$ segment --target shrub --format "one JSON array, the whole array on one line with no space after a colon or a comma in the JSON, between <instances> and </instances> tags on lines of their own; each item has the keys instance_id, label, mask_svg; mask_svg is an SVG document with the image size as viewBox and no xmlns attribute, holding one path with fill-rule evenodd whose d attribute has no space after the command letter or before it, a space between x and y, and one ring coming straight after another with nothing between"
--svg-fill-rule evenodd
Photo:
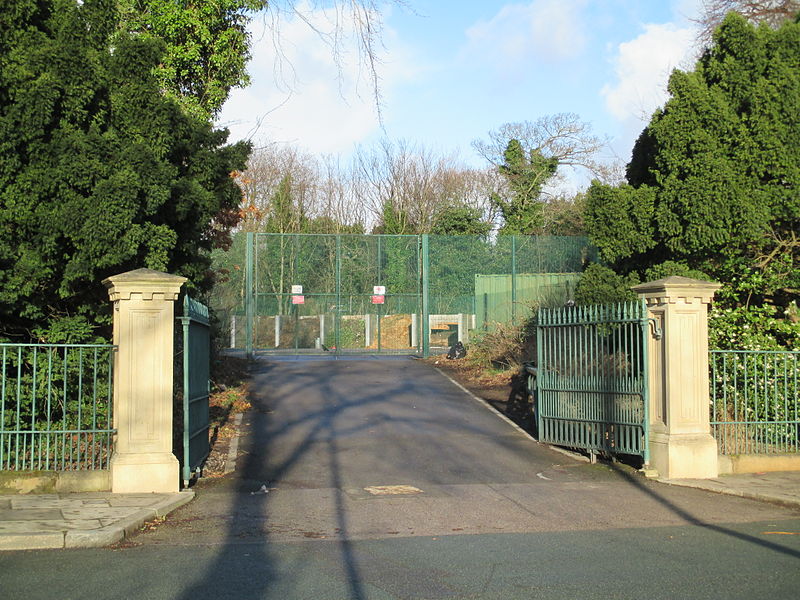
<instances>
[{"instance_id":1,"label":"shrub","mask_svg":"<svg viewBox=\"0 0 800 600\"><path fill-rule=\"evenodd\" d=\"M635 300L638 296L629 288L639 283L638 275L633 273L623 276L616 273L608 267L598 264L591 264L582 275L576 287L575 294L575 303L584 305L614 303L629 300Z\"/></svg>"}]
</instances>

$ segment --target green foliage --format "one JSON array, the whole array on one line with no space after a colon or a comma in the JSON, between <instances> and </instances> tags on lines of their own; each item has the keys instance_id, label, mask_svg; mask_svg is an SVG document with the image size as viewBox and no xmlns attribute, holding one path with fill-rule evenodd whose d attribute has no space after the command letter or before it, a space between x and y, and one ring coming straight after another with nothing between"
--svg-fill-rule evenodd
<instances>
[{"instance_id":1,"label":"green foliage","mask_svg":"<svg viewBox=\"0 0 800 600\"><path fill-rule=\"evenodd\" d=\"M709 315L709 325L710 347L715 349L772 350L800 349L800 321L797 317L796 301L790 302L785 308L766 302L765 290L774 289L781 277L771 269L765 270L749 267L740 260L733 258L725 263L722 275L726 284L717 292L716 301Z\"/></svg>"},{"instance_id":2,"label":"green foliage","mask_svg":"<svg viewBox=\"0 0 800 600\"><path fill-rule=\"evenodd\" d=\"M619 273L642 273L647 280L677 274L723 282L712 322L713 344L754 347L791 346L794 342L794 324L785 322L784 311L800 294L800 144L800 23L787 22L777 30L749 25L740 15L729 14L714 34L714 44L703 55L692 72L675 71L669 81L670 100L656 112L634 147L625 185L612 187L594 182L589 192L586 221L590 238Z\"/></svg>"},{"instance_id":3,"label":"green foliage","mask_svg":"<svg viewBox=\"0 0 800 600\"><path fill-rule=\"evenodd\" d=\"M497 168L507 181L510 194L507 199L495 194L491 200L500 211L505 221L499 232L506 234L534 234L543 224L543 206L540 200L542 188L555 173L558 167L558 159L554 157L547 157L539 150L531 150L527 154L519 140L510 139L504 153L504 163Z\"/></svg>"},{"instance_id":4,"label":"green foliage","mask_svg":"<svg viewBox=\"0 0 800 600\"><path fill-rule=\"evenodd\" d=\"M303 206L294 204L292 189L292 176L288 173L281 180L275 192L272 196L264 229L269 232L292 233L298 233L302 231L307 220Z\"/></svg>"},{"instance_id":5,"label":"green foliage","mask_svg":"<svg viewBox=\"0 0 800 600\"><path fill-rule=\"evenodd\" d=\"M800 324L781 316L772 306L727 306L723 303L715 303L709 315L709 346L713 349L760 350L791 350L800 351Z\"/></svg>"},{"instance_id":6,"label":"green foliage","mask_svg":"<svg viewBox=\"0 0 800 600\"><path fill-rule=\"evenodd\" d=\"M576 287L575 294L575 303L583 305L616 303L630 300L634 300L638 297L630 288L640 282L638 277L634 272L624 276L620 275L610 268L599 264L591 264L584 272Z\"/></svg>"},{"instance_id":7,"label":"green foliage","mask_svg":"<svg viewBox=\"0 0 800 600\"><path fill-rule=\"evenodd\" d=\"M560 236L586 236L585 216L587 194L580 193L571 198L560 196L549 200L544 207L544 217L543 230L547 235Z\"/></svg>"},{"instance_id":8,"label":"green foliage","mask_svg":"<svg viewBox=\"0 0 800 600\"><path fill-rule=\"evenodd\" d=\"M228 229L236 220L240 193L228 173L243 166L249 149L244 143L225 147L227 132L214 130L207 121L187 116L175 102L164 97L153 71L163 52L163 44L146 36L131 37L113 33L118 24L113 1L87 0L81 5L71 0L44 0L33 5L25 0L12 0L16 10L4 10L0 27L0 228L0 335L75 341L89 337L89 330L109 323L107 295L99 283L104 277L138 267L161 269L186 276L201 290L209 287L209 253L214 244L225 243Z\"/></svg>"},{"instance_id":9,"label":"green foliage","mask_svg":"<svg viewBox=\"0 0 800 600\"><path fill-rule=\"evenodd\" d=\"M657 111L637 142L627 172L628 186L612 188L595 183L591 189L587 220L591 237L607 259L627 270L642 270L669 259L718 277L731 257L740 257L751 266L767 272L779 260L786 275L768 294L793 294L800 286L800 244L795 236L800 227L800 95L800 25L788 23L776 31L764 26L756 28L734 13L728 16L714 36L714 43L691 72L675 71L668 86L672 97L662 110Z\"/></svg>"},{"instance_id":10,"label":"green foliage","mask_svg":"<svg viewBox=\"0 0 800 600\"><path fill-rule=\"evenodd\" d=\"M374 234L399 235L412 234L416 232L417 226L412 222L409 213L401 208L397 208L388 201L383 206L381 217L381 221L373 230Z\"/></svg>"},{"instance_id":11,"label":"green foliage","mask_svg":"<svg viewBox=\"0 0 800 600\"><path fill-rule=\"evenodd\" d=\"M463 205L461 206L450 206L443 209L435 216L430 233L436 235L465 235L486 236L492 230L492 224L483 220L483 215L479 209Z\"/></svg>"},{"instance_id":12,"label":"green foliage","mask_svg":"<svg viewBox=\"0 0 800 600\"><path fill-rule=\"evenodd\" d=\"M307 219L304 224L305 233L322 234L338 233L343 234L357 234L362 235L365 233L363 224L359 223L347 224L342 223L329 216L321 216L310 219Z\"/></svg>"},{"instance_id":13,"label":"green foliage","mask_svg":"<svg viewBox=\"0 0 800 600\"><path fill-rule=\"evenodd\" d=\"M654 237L653 216L655 197L655 189L648 186L635 188L626 184L616 187L607 186L595 181L590 188L587 197L585 220L592 242L600 248L604 257L613 263L626 259L634 255L644 255L656 245Z\"/></svg>"},{"instance_id":14,"label":"green foliage","mask_svg":"<svg viewBox=\"0 0 800 600\"><path fill-rule=\"evenodd\" d=\"M679 276L706 281L712 278L708 275L701 271L693 269L684 264L673 261L667 261L653 266L645 270L644 281L654 281L672 276Z\"/></svg>"},{"instance_id":15,"label":"green foliage","mask_svg":"<svg viewBox=\"0 0 800 600\"><path fill-rule=\"evenodd\" d=\"M154 39L162 41L166 50L161 60L154 68L159 85L188 112L204 119L218 112L227 98L231 87L245 87L249 82L245 64L250 58L248 25L249 15L268 6L266 0L222 0L191 2L176 2L172 0L117 0L121 17L118 27L122 34L135 34L144 39Z\"/></svg>"}]
</instances>

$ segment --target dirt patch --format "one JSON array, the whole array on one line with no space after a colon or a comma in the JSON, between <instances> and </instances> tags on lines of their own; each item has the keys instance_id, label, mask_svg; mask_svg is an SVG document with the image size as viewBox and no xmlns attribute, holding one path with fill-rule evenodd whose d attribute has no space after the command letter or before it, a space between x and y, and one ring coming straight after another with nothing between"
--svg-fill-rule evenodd
<instances>
[{"instance_id":1,"label":"dirt patch","mask_svg":"<svg viewBox=\"0 0 800 600\"><path fill-rule=\"evenodd\" d=\"M412 320L410 315L397 314L382 317L380 323L380 340L382 349L411 349L411 334ZM371 344L368 348L373 349L377 349L377 327L373 334L374 338Z\"/></svg>"},{"instance_id":2,"label":"dirt patch","mask_svg":"<svg viewBox=\"0 0 800 600\"><path fill-rule=\"evenodd\" d=\"M248 366L247 361L243 359L223 356L216 361L212 368L213 391L209 398L210 438L211 451L203 466L203 477L221 477L224 473L231 440L239 434L235 420L235 416L250 409L251 405L249 401Z\"/></svg>"},{"instance_id":3,"label":"dirt patch","mask_svg":"<svg viewBox=\"0 0 800 600\"><path fill-rule=\"evenodd\" d=\"M235 438L239 433L238 428L232 418L218 428L214 437L212 434L212 443L210 453L203 466L203 470L202 474L204 478L215 478L222 477L225 473L225 469L228 457L231 440Z\"/></svg>"}]
</instances>

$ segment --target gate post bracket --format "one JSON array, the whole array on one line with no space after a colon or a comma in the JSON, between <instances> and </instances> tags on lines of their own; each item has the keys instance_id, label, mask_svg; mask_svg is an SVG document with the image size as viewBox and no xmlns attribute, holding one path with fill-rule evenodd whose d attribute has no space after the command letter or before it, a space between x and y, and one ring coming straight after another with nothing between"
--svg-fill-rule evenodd
<instances>
[{"instance_id":1,"label":"gate post bracket","mask_svg":"<svg viewBox=\"0 0 800 600\"><path fill-rule=\"evenodd\" d=\"M663 336L663 331L658 322L655 318L648 318L648 321L652 330L652 335L655 340L661 340Z\"/></svg>"}]
</instances>

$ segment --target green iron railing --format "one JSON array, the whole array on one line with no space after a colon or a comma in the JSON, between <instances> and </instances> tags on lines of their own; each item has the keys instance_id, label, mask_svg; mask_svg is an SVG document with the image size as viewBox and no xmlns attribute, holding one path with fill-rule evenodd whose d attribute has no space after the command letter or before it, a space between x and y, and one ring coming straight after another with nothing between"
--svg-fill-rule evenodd
<instances>
[{"instance_id":1,"label":"green iron railing","mask_svg":"<svg viewBox=\"0 0 800 600\"><path fill-rule=\"evenodd\" d=\"M800 452L800 352L715 350L710 352L711 428L721 454L765 454Z\"/></svg>"},{"instance_id":2,"label":"green iron railing","mask_svg":"<svg viewBox=\"0 0 800 600\"><path fill-rule=\"evenodd\" d=\"M26 471L35 470L91 470L106 469L111 455L114 430L112 426L112 367L114 346L102 344L79 345L71 344L24 344L0 343L0 470Z\"/></svg>"},{"instance_id":3,"label":"green iron railing","mask_svg":"<svg viewBox=\"0 0 800 600\"><path fill-rule=\"evenodd\" d=\"M649 324L647 308L643 300L606 306L587 306L540 310L537 325L537 416L540 441L597 452L641 455L646 465L649 460L647 339Z\"/></svg>"}]
</instances>

